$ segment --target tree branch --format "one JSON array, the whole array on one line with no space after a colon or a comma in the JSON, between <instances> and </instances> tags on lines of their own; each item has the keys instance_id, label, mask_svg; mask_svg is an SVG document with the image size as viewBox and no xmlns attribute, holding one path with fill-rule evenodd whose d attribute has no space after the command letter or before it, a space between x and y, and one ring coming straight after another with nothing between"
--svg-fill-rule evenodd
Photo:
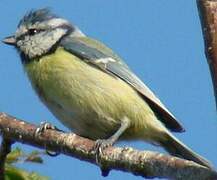
<instances>
[{"instance_id":1,"label":"tree branch","mask_svg":"<svg viewBox=\"0 0 217 180\"><path fill-rule=\"evenodd\" d=\"M2 141L0 149L0 180L4 180L5 178L4 179L5 175L4 171L5 169L5 163L7 155L11 152L11 149L12 141L4 136L2 137Z\"/></svg>"},{"instance_id":2,"label":"tree branch","mask_svg":"<svg viewBox=\"0 0 217 180\"><path fill-rule=\"evenodd\" d=\"M203 34L204 38L205 48L205 52L209 66L212 78L215 96L216 102L216 108L217 106L217 0L197 0L197 4L200 17Z\"/></svg>"},{"instance_id":3,"label":"tree branch","mask_svg":"<svg viewBox=\"0 0 217 180\"><path fill-rule=\"evenodd\" d=\"M191 180L217 179L217 173L207 168L190 161L185 160L155 152L145 151L141 151L135 150L131 148L127 148L109 147L103 151L103 155L99 157L100 164L102 168L108 170L113 169L128 172L145 177L153 178L155 177L175 179L193 179ZM22 143L27 144L40 148L61 153L85 161L98 165L100 165L96 163L96 158L94 150L94 141L81 137L72 133L64 133L59 131L53 130L45 130L42 134L38 135L35 134L37 127L33 125L10 116L0 112L0 130L2 135L14 141Z\"/></svg>"}]
</instances>

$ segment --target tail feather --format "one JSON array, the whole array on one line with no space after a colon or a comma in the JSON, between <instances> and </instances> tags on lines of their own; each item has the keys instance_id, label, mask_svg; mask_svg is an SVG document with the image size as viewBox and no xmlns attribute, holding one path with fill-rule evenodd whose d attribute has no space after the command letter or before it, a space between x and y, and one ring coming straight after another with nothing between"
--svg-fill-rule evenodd
<instances>
[{"instance_id":1,"label":"tail feather","mask_svg":"<svg viewBox=\"0 0 217 180\"><path fill-rule=\"evenodd\" d=\"M208 168L213 169L212 165L205 159L191 150L190 148L185 145L175 137L171 134L167 134L166 137L166 141L165 139L159 143L164 147L164 149L167 151L172 155L189 160L193 161L203 166L206 166Z\"/></svg>"}]
</instances>

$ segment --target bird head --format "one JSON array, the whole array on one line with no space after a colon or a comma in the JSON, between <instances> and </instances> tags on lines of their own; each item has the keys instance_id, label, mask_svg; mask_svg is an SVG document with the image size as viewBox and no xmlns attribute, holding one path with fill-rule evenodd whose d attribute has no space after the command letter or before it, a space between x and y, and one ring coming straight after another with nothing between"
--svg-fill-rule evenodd
<instances>
[{"instance_id":1,"label":"bird head","mask_svg":"<svg viewBox=\"0 0 217 180\"><path fill-rule=\"evenodd\" d=\"M84 36L82 32L78 28L74 26L65 19L61 18L54 14L48 9L44 8L39 10L31 11L24 16L20 21L16 30L15 35L7 37L3 40L4 43L15 46L22 56L26 56L24 58L30 60L43 55L49 53L53 50L55 50L62 38L68 35L73 36Z\"/></svg>"}]
</instances>

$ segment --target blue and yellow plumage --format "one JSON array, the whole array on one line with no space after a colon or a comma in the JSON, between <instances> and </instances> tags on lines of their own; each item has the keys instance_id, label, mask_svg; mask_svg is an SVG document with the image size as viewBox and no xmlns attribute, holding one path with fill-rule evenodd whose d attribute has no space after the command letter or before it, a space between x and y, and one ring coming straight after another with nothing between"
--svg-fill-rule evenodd
<instances>
[{"instance_id":1,"label":"blue and yellow plumage","mask_svg":"<svg viewBox=\"0 0 217 180\"><path fill-rule=\"evenodd\" d=\"M94 67L88 65L60 47L57 51L50 55L40 58L39 62L35 61L26 65L26 70L34 87L40 96L41 100L48 106L58 119L61 119L64 124L74 130L77 134L94 139L107 138L117 130L121 123L121 119L126 116L131 119L136 119L132 123L129 129L131 135L127 138L143 138L152 139L147 136L153 135L155 134L150 133L152 127L157 129L159 127L153 125L149 127L145 120L150 120L150 123L154 123L156 120L154 113L138 94L129 86L121 80L109 75ZM142 134L137 137L138 132L142 132ZM147 128L143 126L147 124ZM126 133L126 138L129 133Z\"/></svg>"},{"instance_id":2,"label":"blue and yellow plumage","mask_svg":"<svg viewBox=\"0 0 217 180\"><path fill-rule=\"evenodd\" d=\"M168 130L180 132L184 130L180 124L176 119L155 95L151 91L130 69L114 52L101 43L86 36L76 27L71 24L66 20L58 17L45 8L28 13L20 22L15 35L5 39L4 42L15 46L19 52L26 71L33 87L42 101L57 118L76 133L80 135L97 141L101 146L112 144L118 139L127 140L144 140L162 146L171 154L191 160L210 168L209 163L187 147L172 135Z\"/></svg>"}]
</instances>

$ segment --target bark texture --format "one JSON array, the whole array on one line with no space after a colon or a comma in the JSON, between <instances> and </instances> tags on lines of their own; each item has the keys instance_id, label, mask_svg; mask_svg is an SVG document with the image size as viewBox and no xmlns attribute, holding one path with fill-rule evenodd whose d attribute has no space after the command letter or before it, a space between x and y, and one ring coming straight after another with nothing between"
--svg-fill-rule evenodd
<instances>
[{"instance_id":1,"label":"bark texture","mask_svg":"<svg viewBox=\"0 0 217 180\"><path fill-rule=\"evenodd\" d=\"M161 178L176 179L185 179L200 180L211 179L209 180L217 179L217 173L207 168L193 162L160 153L147 151L139 151L129 147L123 148L114 147L110 147L104 150L102 155L98 158L98 162L96 162L96 157L94 147L95 144L94 141L84 138L72 133L66 133L55 130L47 130L40 134L39 135L35 133L37 128L37 126L28 123L22 120L19 120L4 113L0 113L0 131L3 136L10 140L22 143L27 144L40 148L64 154L73 157L77 158L81 160L89 162L99 166L103 171L103 173L107 172L107 173L111 170L119 170L132 173L141 176L151 178L157 177Z\"/></svg>"},{"instance_id":2,"label":"bark texture","mask_svg":"<svg viewBox=\"0 0 217 180\"><path fill-rule=\"evenodd\" d=\"M200 17L203 35L204 38L205 50L206 57L208 62L212 78L213 86L215 95L216 103L216 108L217 106L217 0L197 0L197 4Z\"/></svg>"}]
</instances>

